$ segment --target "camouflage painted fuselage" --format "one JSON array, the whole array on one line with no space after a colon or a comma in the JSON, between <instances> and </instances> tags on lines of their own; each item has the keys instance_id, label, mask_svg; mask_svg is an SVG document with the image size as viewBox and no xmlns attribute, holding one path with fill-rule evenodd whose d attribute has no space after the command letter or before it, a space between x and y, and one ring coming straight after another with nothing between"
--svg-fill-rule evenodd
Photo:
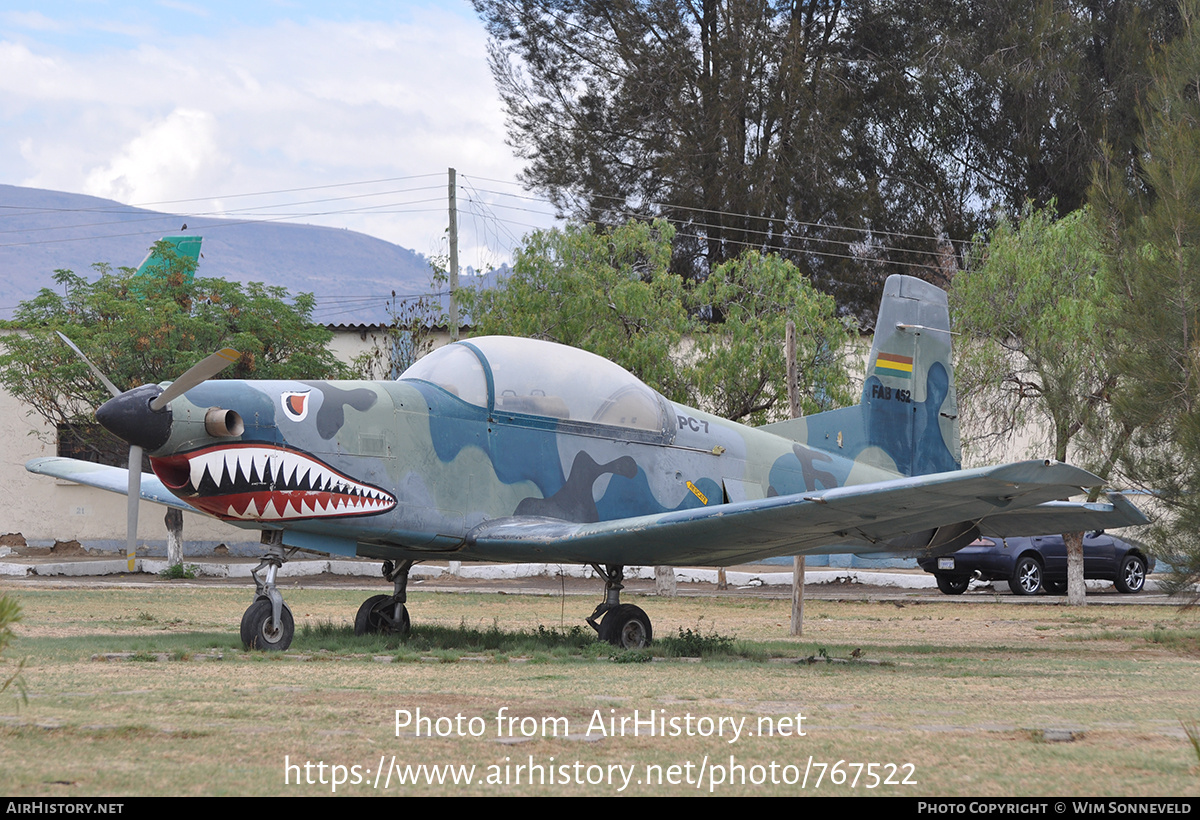
<instances>
[{"instance_id":1,"label":"camouflage painted fuselage","mask_svg":"<svg viewBox=\"0 0 1200 820\"><path fill-rule=\"evenodd\" d=\"M465 560L584 560L565 547L563 554L518 540L482 546L471 538L478 528L501 519L535 519L580 523L606 522L804 493L958 469L958 436L944 295L918 280L903 280L923 298L910 299L897 292L883 309L860 406L758 428L746 427L664 399L615 365L585 352L533 340L491 337L460 343L433 353L395 382L207 382L173 401L170 440L151 453L153 469L170 491L197 509L247 527L285 530L285 544L328 552L398 558L453 551ZM246 426L241 436L218 438L206 433L204 416L212 406L237 411ZM715 563L747 557L743 548L720 553L709 547L692 556L682 547L677 555ZM930 316L921 311L931 292L942 299ZM619 555L612 559L636 562L637 556Z\"/></svg>"},{"instance_id":2,"label":"camouflage painted fuselage","mask_svg":"<svg viewBox=\"0 0 1200 820\"><path fill-rule=\"evenodd\" d=\"M887 282L859 405L753 429L668 401L614 363L582 351L533 340L489 336L446 346L424 357L395 382L207 381L179 395L150 384L122 393L101 407L97 417L111 432L149 453L157 479L140 481L140 498L207 513L244 527L278 532L277 544L330 554L417 559L439 554L462 559L606 564L722 565L779 554L898 551L934 555L955 550L979 535L1033 535L1143 524L1147 519L1119 494L1091 504L1059 501L1101 481L1086 471L1048 460L962 470L945 293L912 277L893 276ZM127 471L63 458L31 460L26 469L122 493L129 491Z\"/></svg>"}]
</instances>

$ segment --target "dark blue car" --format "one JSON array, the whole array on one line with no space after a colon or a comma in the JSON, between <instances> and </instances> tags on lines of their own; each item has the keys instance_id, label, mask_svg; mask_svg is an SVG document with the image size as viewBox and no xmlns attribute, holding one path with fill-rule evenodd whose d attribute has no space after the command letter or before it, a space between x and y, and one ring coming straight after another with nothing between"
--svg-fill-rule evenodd
<instances>
[{"instance_id":1,"label":"dark blue car","mask_svg":"<svg viewBox=\"0 0 1200 820\"><path fill-rule=\"evenodd\" d=\"M1064 541L1061 535L1031 537L983 538L950 555L917 559L921 568L935 575L939 589L946 594L963 594L972 579L1006 581L1014 594L1031 595L1044 591L1063 595L1067 585L1067 559ZM1138 593L1144 588L1146 577L1154 569L1154 559L1140 546L1100 532L1086 533L1083 542L1085 579L1111 580L1121 593Z\"/></svg>"}]
</instances>

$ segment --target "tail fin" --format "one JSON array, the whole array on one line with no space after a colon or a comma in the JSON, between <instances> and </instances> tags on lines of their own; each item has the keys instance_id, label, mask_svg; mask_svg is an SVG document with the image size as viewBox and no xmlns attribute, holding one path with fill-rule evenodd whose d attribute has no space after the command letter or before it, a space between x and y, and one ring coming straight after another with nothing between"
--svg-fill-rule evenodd
<instances>
[{"instance_id":1,"label":"tail fin","mask_svg":"<svg viewBox=\"0 0 1200 820\"><path fill-rule=\"evenodd\" d=\"M178 258L188 258L198 261L203 237L195 235L179 235L177 236L164 236L158 241L172 245ZM139 276L148 275L162 275L168 268L167 260L153 248L138 267L135 275Z\"/></svg>"},{"instance_id":2,"label":"tail fin","mask_svg":"<svg viewBox=\"0 0 1200 820\"><path fill-rule=\"evenodd\" d=\"M953 376L947 294L943 290L912 276L892 275L886 281L860 405L806 417L801 428L798 420L766 426L774 432L797 439L808 445L909 476L961 469L958 415Z\"/></svg>"},{"instance_id":3,"label":"tail fin","mask_svg":"<svg viewBox=\"0 0 1200 820\"><path fill-rule=\"evenodd\" d=\"M915 277L893 275L887 279L878 317L861 403L868 446L880 447L892 457L898 471L908 476L961 469L958 414L954 382L947 294L939 288Z\"/></svg>"}]
</instances>

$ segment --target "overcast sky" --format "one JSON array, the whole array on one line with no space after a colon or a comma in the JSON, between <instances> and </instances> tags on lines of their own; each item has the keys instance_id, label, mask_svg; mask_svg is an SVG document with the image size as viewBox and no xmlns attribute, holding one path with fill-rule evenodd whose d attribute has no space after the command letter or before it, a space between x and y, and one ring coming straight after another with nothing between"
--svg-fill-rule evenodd
<instances>
[{"instance_id":1,"label":"overcast sky","mask_svg":"<svg viewBox=\"0 0 1200 820\"><path fill-rule=\"evenodd\" d=\"M338 0L148 1L42 0L34 4L6 3L0 11L0 182L93 195L170 212L278 218L355 229L430 255L445 251L447 167L455 166L468 190L462 218L462 264L482 267L504 261L514 240L532 227L551 224L548 205L527 199L514 181L521 164L505 143L503 113L486 63L486 33L466 0Z\"/></svg>"}]
</instances>

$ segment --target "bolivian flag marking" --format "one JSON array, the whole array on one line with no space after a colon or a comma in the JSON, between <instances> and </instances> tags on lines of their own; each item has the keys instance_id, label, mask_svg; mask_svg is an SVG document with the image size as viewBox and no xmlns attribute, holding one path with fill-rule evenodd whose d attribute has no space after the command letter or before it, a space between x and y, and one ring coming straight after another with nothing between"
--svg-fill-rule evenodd
<instances>
[{"instance_id":1,"label":"bolivian flag marking","mask_svg":"<svg viewBox=\"0 0 1200 820\"><path fill-rule=\"evenodd\" d=\"M898 377L912 379L913 361L912 357L879 352L874 370L876 375Z\"/></svg>"}]
</instances>

